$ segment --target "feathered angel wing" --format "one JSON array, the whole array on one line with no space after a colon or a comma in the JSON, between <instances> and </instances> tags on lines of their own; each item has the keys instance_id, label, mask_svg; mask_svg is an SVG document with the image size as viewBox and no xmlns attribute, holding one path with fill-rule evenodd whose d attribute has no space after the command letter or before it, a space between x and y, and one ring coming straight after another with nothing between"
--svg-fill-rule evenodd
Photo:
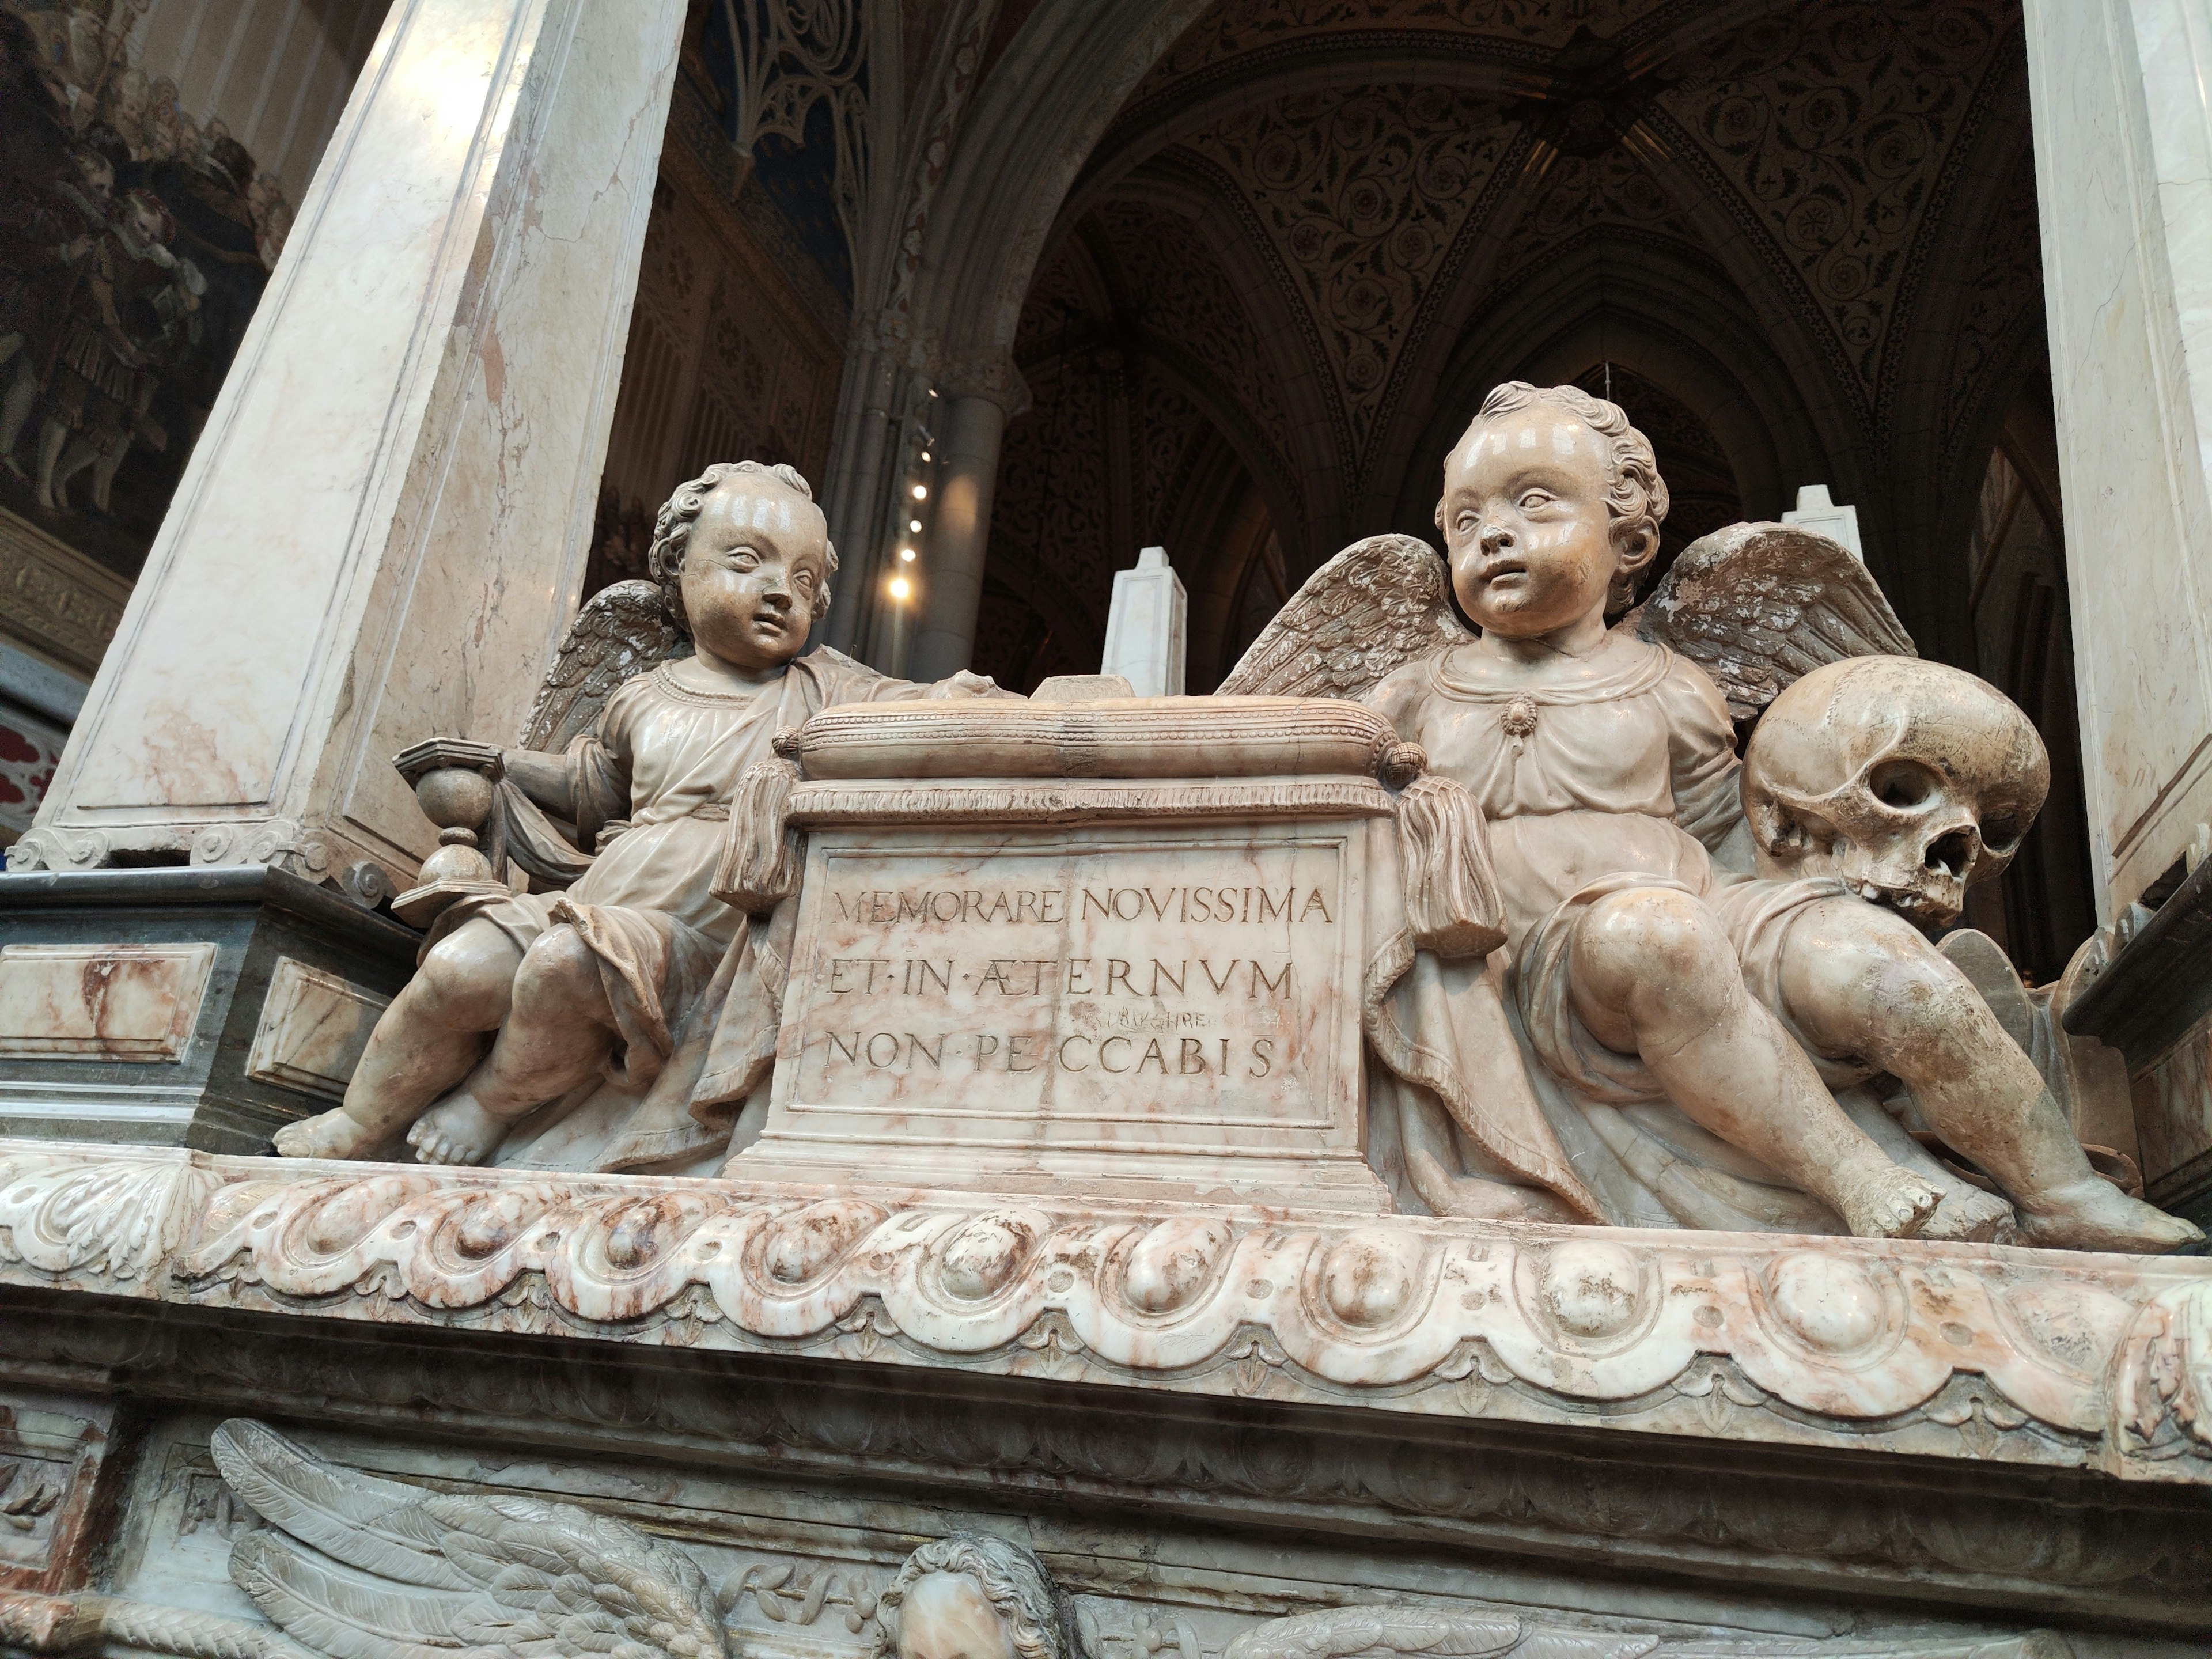
<instances>
[{"instance_id":1,"label":"feathered angel wing","mask_svg":"<svg viewBox=\"0 0 2212 1659\"><path fill-rule=\"evenodd\" d=\"M1639 614L1638 634L1696 662L1717 683L1738 723L1753 720L1785 688L1814 669L1850 656L1917 654L1916 647L1865 567L1841 544L1795 526L1763 522L1735 524L1700 538L1684 550Z\"/></svg>"},{"instance_id":2,"label":"feathered angel wing","mask_svg":"<svg viewBox=\"0 0 2212 1659\"><path fill-rule=\"evenodd\" d=\"M727 1649L716 1599L695 1561L627 1524L566 1504L434 1492L332 1466L255 1421L236 1419L220 1426L212 1442L216 1465L234 1492L274 1527L245 1535L233 1550L232 1577L289 1637L334 1659L457 1659L495 1654L546 1659L585 1652L625 1651L688 1659L726 1659Z\"/></svg>"},{"instance_id":3,"label":"feathered angel wing","mask_svg":"<svg viewBox=\"0 0 2212 1659\"><path fill-rule=\"evenodd\" d=\"M1308 696L1357 699L1401 665L1471 637L1449 604L1445 563L1429 544L1415 538L1393 534L1367 538L1346 548L1316 571L1267 625L1218 689L1218 695Z\"/></svg>"},{"instance_id":4,"label":"feathered angel wing","mask_svg":"<svg viewBox=\"0 0 2212 1659\"><path fill-rule=\"evenodd\" d=\"M611 585L592 597L583 606L566 635L533 704L520 740L523 749L556 754L594 724L609 697L624 681L663 660L690 654L691 644L668 612L659 584L644 580L628 580Z\"/></svg>"}]
</instances>

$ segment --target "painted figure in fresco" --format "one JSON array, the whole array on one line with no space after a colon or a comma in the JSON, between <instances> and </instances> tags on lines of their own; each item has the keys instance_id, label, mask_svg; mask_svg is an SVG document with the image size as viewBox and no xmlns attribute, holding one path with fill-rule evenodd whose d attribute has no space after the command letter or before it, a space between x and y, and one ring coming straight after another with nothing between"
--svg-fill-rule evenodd
<instances>
[{"instance_id":1,"label":"painted figure in fresco","mask_svg":"<svg viewBox=\"0 0 2212 1659\"><path fill-rule=\"evenodd\" d=\"M35 182L21 179L0 204L0 372L6 375L5 391L0 392L0 464L27 483L31 474L15 453L60 348L64 322L88 257L106 231L115 180L112 165L94 150L80 149L66 155L52 174Z\"/></svg>"},{"instance_id":2,"label":"painted figure in fresco","mask_svg":"<svg viewBox=\"0 0 2212 1659\"><path fill-rule=\"evenodd\" d=\"M36 490L37 506L51 515L84 510L111 515L115 477L132 454L163 451L173 477L204 423L289 233L292 215L279 183L213 118L203 131L183 107L173 80L149 77L130 60L132 23L144 4L94 8L0 0L0 88L12 102L0 139L0 465ZM143 489L123 509L140 530L159 507ZM112 319L101 311L103 289L115 303ZM33 434L30 456L17 455L26 432Z\"/></svg>"},{"instance_id":3,"label":"painted figure in fresco","mask_svg":"<svg viewBox=\"0 0 2212 1659\"><path fill-rule=\"evenodd\" d=\"M1990 1237L2012 1218L1987 1194L1951 1179L1866 1100L1848 1111L1835 1093L1890 1075L1942 1139L1981 1164L2014 1201L2022 1242L2076 1248L2169 1250L2198 1234L2094 1175L2039 1073L1956 967L1899 910L1869 900L1840 873L1758 873L1729 703L1700 665L1628 625L1610 626L1655 556L1668 498L1648 444L1618 407L1571 386L1543 390L1514 382L1494 391L1448 460L1439 514L1452 592L1481 633L1471 637L1434 599L1395 653L1386 618L1350 629L1367 659L1400 665L1361 690L1480 811L1504 913L1505 945L1487 962L1411 963L1372 1036L1384 1065L1378 1095L1398 1097L1399 1159L1430 1208L1635 1224L1826 1230L1820 1211L1863 1237ZM1343 633L1347 583L1380 586L1363 543L1316 575L1223 689L1264 692L1330 623ZM1733 646L1773 598L1740 580L1705 619ZM2045 787L2037 773L1990 842L2015 847ZM1892 631L1896 625L1863 571L1835 569L1826 580L1863 583ZM1819 1201L1809 1215L1787 1188Z\"/></svg>"},{"instance_id":4,"label":"painted figure in fresco","mask_svg":"<svg viewBox=\"0 0 2212 1659\"><path fill-rule=\"evenodd\" d=\"M58 509L70 479L87 467L93 468L92 500L105 513L115 471L135 441L165 449L167 435L149 412L163 373L173 369L198 341L196 313L206 284L195 266L170 252L176 224L158 196L133 189L115 204L106 234L94 245L82 273L74 273L59 349L46 389L47 414L40 439L37 488L40 506Z\"/></svg>"},{"instance_id":5,"label":"painted figure in fresco","mask_svg":"<svg viewBox=\"0 0 2212 1659\"><path fill-rule=\"evenodd\" d=\"M464 899L438 917L417 974L380 1020L340 1108L283 1129L276 1144L289 1157L368 1158L404 1132L422 1161L470 1164L490 1161L519 1121L556 1102L582 1110L567 1134L600 1135L586 1166L636 1169L718 1149L770 1060L794 908L751 920L710 891L739 782L781 732L831 703L953 695L1001 695L988 679L963 673L931 688L891 679L826 648L801 655L810 628L828 609L836 556L807 483L793 468L744 462L716 465L678 489L659 511L650 557L653 583L623 583L594 598L572 630L528 734L559 751L505 750L506 801L519 860L537 876L574 879L567 891ZM574 827L575 852L546 822L546 812Z\"/></svg>"},{"instance_id":6,"label":"painted figure in fresco","mask_svg":"<svg viewBox=\"0 0 2212 1659\"><path fill-rule=\"evenodd\" d=\"M1060 1599L1042 1564L1029 1550L988 1535L962 1532L923 1545L909 1556L878 1600L878 1635L872 1659L1066 1659L1075 1649L1068 1637Z\"/></svg>"}]
</instances>

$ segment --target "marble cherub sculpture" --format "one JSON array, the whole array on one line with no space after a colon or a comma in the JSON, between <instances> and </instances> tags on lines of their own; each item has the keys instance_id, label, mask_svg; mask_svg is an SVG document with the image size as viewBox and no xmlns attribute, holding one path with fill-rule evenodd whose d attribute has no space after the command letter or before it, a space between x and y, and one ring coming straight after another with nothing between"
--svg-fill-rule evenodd
<instances>
[{"instance_id":1,"label":"marble cherub sculpture","mask_svg":"<svg viewBox=\"0 0 2212 1659\"><path fill-rule=\"evenodd\" d=\"M2006 1207L1948 1175L1866 1095L1869 1078L1894 1076L1938 1135L1992 1174L2016 1207L2023 1242L2072 1248L2168 1250L2197 1237L2195 1228L2126 1196L2093 1172L2041 1076L1959 970L1915 925L1951 921L1926 906L1911 920L1869 879L1844 827L1800 812L1794 836L1753 837L1729 707L1701 661L1757 706L1826 661L1911 650L1869 578L1832 544L1793 572L1761 556L1682 559L1636 625L1612 625L1656 554L1668 496L1648 444L1618 407L1579 391L1511 383L1494 390L1448 460L1438 515L1446 561L1410 538L1380 538L1347 549L1307 584L1223 685L1224 692L1358 695L1376 706L1478 809L1504 913L1505 945L1487 958L1443 963L1425 951L1370 1008L1379 1163L1432 1210L1623 1223L1987 1238L2011 1224ZM2001 868L2041 799L2039 747L2008 805L1982 825L1983 874ZM1958 689L1924 674L1900 691L1929 709ZM1456 621L1443 592L1445 574L1478 633Z\"/></svg>"},{"instance_id":2,"label":"marble cherub sculpture","mask_svg":"<svg viewBox=\"0 0 2212 1659\"><path fill-rule=\"evenodd\" d=\"M828 610L837 559L806 481L789 465L719 464L678 489L659 512L649 562L654 580L616 584L586 605L564 642L520 748L501 751L509 848L537 881L573 881L565 890L477 894L450 905L434 922L416 974L378 1021L340 1107L279 1131L276 1146L286 1157L373 1158L403 1132L422 1161L472 1165L494 1160L515 1126L530 1118L534 1140L516 1162L563 1168L669 1168L718 1151L769 1061L790 923L788 908L751 919L714 890L739 781L782 731L835 702L996 692L989 679L963 673L932 688L891 679L826 648L801 655L810 628ZM574 827L572 847L544 815Z\"/></svg>"},{"instance_id":3,"label":"marble cherub sculpture","mask_svg":"<svg viewBox=\"0 0 2212 1659\"><path fill-rule=\"evenodd\" d=\"M1052 1580L1032 1553L1003 1540L975 1533L957 1533L922 1545L908 1556L877 1601L878 1636L872 1659L1067 1659L1079 1650L1069 1636L1065 1607Z\"/></svg>"}]
</instances>

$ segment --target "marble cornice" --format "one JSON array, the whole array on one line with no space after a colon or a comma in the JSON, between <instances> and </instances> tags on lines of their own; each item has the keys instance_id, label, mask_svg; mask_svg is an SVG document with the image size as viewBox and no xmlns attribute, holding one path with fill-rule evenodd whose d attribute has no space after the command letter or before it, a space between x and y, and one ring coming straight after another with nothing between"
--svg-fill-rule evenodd
<instances>
[{"instance_id":1,"label":"marble cornice","mask_svg":"<svg viewBox=\"0 0 2212 1659\"><path fill-rule=\"evenodd\" d=\"M2131 1480L2210 1482L2212 1263L1965 1246L1567 1229L1407 1218L1369 1218L969 1195L823 1191L744 1183L331 1164L24 1141L0 1143L0 1283L191 1307L282 1312L308 1319L563 1337L582 1341L770 1353L1468 1419L1504 1420L2095 1471Z\"/></svg>"}]
</instances>

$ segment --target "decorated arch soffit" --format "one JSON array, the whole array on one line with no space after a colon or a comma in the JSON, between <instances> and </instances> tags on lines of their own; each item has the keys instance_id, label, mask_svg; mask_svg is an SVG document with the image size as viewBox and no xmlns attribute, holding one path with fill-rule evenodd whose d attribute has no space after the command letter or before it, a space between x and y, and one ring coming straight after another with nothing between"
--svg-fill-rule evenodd
<instances>
[{"instance_id":1,"label":"decorated arch soffit","mask_svg":"<svg viewBox=\"0 0 2212 1659\"><path fill-rule=\"evenodd\" d=\"M1874 496L1902 441L1964 449L1984 397L1960 381L1996 375L2036 306L2032 175L2027 175L2017 9L1996 0L1778 5L1689 0L1223 0L1184 32L1131 92L1073 188L1022 325L1034 349L1079 226L1105 230L1146 330L1204 365L1267 446L1301 523L1279 526L1294 568L1383 524L1419 464L1455 343L1601 250L1601 264L1696 274L1705 314L1750 321L1763 358L1786 369L1795 433L1774 447ZM1930 295L1951 276L1984 286L1961 302L1956 359L1935 367L1909 341L1915 313L1955 303ZM1965 239L1986 247L1988 271L1943 270ZM1774 472L1771 457L1737 459L1739 477ZM1245 327L1224 327L1218 307L1225 289ZM1739 398L1770 415L1771 393Z\"/></svg>"}]
</instances>

